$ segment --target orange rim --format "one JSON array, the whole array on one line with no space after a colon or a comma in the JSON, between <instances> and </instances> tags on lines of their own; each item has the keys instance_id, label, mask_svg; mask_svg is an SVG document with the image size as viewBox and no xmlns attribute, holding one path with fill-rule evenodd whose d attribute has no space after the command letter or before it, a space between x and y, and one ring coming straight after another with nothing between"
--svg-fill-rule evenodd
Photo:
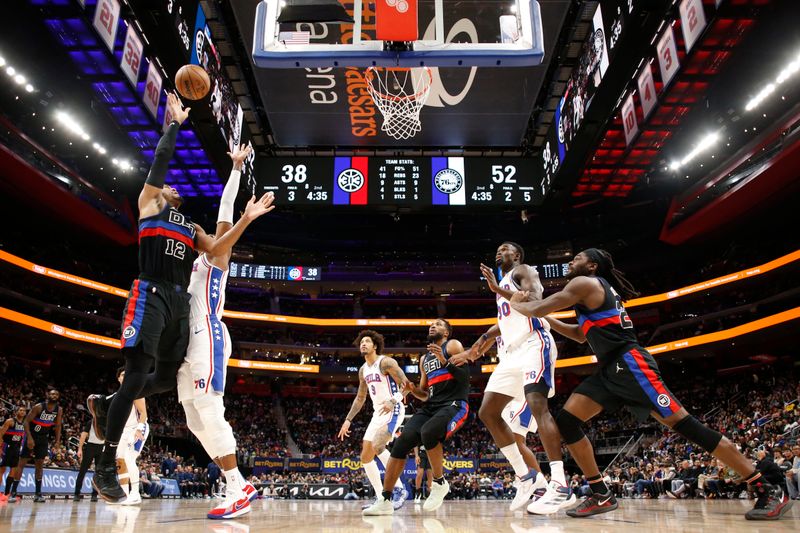
<instances>
[{"instance_id":1,"label":"orange rim","mask_svg":"<svg viewBox=\"0 0 800 533\"><path fill-rule=\"evenodd\" d=\"M406 96L388 95L381 92L374 88L372 82L372 78L376 75L379 68L389 71L411 71L411 68L403 67L367 67L365 74L365 80L373 92L383 99L390 100L416 100L428 92L432 83L432 70L428 67L422 67L427 75L427 84L415 94ZM421 79L425 79L424 75Z\"/></svg>"}]
</instances>

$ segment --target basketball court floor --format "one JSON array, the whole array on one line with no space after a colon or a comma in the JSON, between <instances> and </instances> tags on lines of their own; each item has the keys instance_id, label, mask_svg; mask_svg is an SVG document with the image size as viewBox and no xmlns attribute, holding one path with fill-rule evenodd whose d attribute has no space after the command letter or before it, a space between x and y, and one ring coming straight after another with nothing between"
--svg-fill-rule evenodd
<instances>
[{"instance_id":1,"label":"basketball court floor","mask_svg":"<svg viewBox=\"0 0 800 533\"><path fill-rule=\"evenodd\" d=\"M748 522L742 516L752 505L751 500L721 501L622 500L617 511L588 519L572 519L563 514L546 517L508 512L507 503L490 500L446 502L436 513L423 513L421 505L407 504L393 517L361 517L362 501L278 501L257 500L251 513L239 519L228 521L212 521L205 518L210 500L167 500L145 501L140 508L119 507L98 503L49 500L43 504L33 504L30 499L20 503L0 505L0 532L89 532L118 533L185 532L248 533L282 531L300 532L431 533L481 532L540 533L582 532L637 533L714 531L718 533L763 533L796 532L800 529L800 506L795 506L778 522Z\"/></svg>"}]
</instances>

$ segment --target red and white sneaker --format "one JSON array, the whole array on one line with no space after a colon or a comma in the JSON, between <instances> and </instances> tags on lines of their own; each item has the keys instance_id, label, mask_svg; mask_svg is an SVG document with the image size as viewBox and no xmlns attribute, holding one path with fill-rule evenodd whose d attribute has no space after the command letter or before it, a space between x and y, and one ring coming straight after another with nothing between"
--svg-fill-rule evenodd
<instances>
[{"instance_id":1,"label":"red and white sneaker","mask_svg":"<svg viewBox=\"0 0 800 533\"><path fill-rule=\"evenodd\" d=\"M218 506L212 509L206 516L210 519L230 519L238 517L248 513L251 511L250 502L246 496L237 500L227 498Z\"/></svg>"},{"instance_id":2,"label":"red and white sneaker","mask_svg":"<svg viewBox=\"0 0 800 533\"><path fill-rule=\"evenodd\" d=\"M259 496L258 492L252 484L248 482L246 482L242 490L247 497L250 502L254 500Z\"/></svg>"},{"instance_id":3,"label":"red and white sneaker","mask_svg":"<svg viewBox=\"0 0 800 533\"><path fill-rule=\"evenodd\" d=\"M0 503L3 503L8 502L8 495L7 497L4 493L0 493Z\"/></svg>"}]
</instances>

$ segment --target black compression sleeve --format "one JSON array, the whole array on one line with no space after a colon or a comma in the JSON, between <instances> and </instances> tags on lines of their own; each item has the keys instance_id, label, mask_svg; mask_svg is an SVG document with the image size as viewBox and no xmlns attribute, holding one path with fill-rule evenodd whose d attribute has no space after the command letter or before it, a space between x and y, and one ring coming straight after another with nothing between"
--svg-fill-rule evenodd
<instances>
[{"instance_id":1,"label":"black compression sleeve","mask_svg":"<svg viewBox=\"0 0 800 533\"><path fill-rule=\"evenodd\" d=\"M146 180L146 184L159 188L163 187L165 180L170 160L172 159L177 139L177 135L180 125L178 122L174 121L169 124L166 131L159 141L155 152L154 159Z\"/></svg>"}]
</instances>

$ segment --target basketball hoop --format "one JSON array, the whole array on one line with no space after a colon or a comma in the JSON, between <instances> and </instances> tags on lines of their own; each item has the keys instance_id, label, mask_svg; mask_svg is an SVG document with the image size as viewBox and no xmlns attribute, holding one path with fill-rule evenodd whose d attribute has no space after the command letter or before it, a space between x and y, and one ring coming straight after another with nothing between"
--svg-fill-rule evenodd
<instances>
[{"instance_id":1,"label":"basketball hoop","mask_svg":"<svg viewBox=\"0 0 800 533\"><path fill-rule=\"evenodd\" d=\"M420 112L426 101L432 81L432 73L429 67L410 68L390 67L368 67L365 73L365 79L368 91L382 114L384 119L381 129L392 137L399 140L408 139L416 135L421 129Z\"/></svg>"}]
</instances>

